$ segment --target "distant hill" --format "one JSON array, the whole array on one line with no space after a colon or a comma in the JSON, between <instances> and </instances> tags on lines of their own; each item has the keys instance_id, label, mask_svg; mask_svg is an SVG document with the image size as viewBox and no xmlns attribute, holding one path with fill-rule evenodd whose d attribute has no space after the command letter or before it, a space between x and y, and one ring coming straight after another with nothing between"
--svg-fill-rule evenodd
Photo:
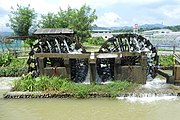
<instances>
[{"instance_id":1,"label":"distant hill","mask_svg":"<svg viewBox=\"0 0 180 120\"><path fill-rule=\"evenodd\" d=\"M13 34L13 32L8 32L4 31L6 32L2 32L1 31L0 36L9 36Z\"/></svg>"},{"instance_id":2,"label":"distant hill","mask_svg":"<svg viewBox=\"0 0 180 120\"><path fill-rule=\"evenodd\" d=\"M143 24L145 25L140 25L139 28L146 28L150 29L155 28L162 28L167 27L165 25L161 24Z\"/></svg>"},{"instance_id":3,"label":"distant hill","mask_svg":"<svg viewBox=\"0 0 180 120\"><path fill-rule=\"evenodd\" d=\"M102 27L96 26L91 29L96 30L114 30L127 29L133 29L133 26L129 26L115 27ZM143 24L145 25L140 25L139 28L148 29L158 28L162 28L167 27L167 26L160 24Z\"/></svg>"}]
</instances>

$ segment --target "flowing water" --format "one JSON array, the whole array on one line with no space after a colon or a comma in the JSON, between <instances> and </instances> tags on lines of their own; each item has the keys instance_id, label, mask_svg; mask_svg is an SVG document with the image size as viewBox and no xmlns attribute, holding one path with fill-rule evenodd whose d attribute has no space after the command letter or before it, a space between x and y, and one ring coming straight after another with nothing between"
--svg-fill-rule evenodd
<instances>
[{"instance_id":1,"label":"flowing water","mask_svg":"<svg viewBox=\"0 0 180 120\"><path fill-rule=\"evenodd\" d=\"M126 97L120 97L117 99L3 99L2 94L9 90L9 86L12 82L12 78L4 79L0 78L0 120L180 120L180 99L176 96L150 96L146 95L139 97L132 96ZM149 82L145 85L141 86L142 89L161 89L169 88L169 86L159 79L155 79L154 81Z\"/></svg>"}]
</instances>

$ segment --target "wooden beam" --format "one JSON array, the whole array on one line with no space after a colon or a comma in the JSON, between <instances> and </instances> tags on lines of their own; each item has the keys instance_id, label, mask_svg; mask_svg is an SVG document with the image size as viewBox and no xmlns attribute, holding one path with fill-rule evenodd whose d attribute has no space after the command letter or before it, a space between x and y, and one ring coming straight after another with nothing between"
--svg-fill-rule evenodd
<instances>
[{"instance_id":1,"label":"wooden beam","mask_svg":"<svg viewBox=\"0 0 180 120\"><path fill-rule=\"evenodd\" d=\"M164 72L162 71L164 70L158 69L157 72L158 74L166 78L166 83L174 83L174 76L168 74Z\"/></svg>"},{"instance_id":2,"label":"wooden beam","mask_svg":"<svg viewBox=\"0 0 180 120\"><path fill-rule=\"evenodd\" d=\"M47 57L45 58L90 58L90 53L75 54L69 53L35 53L35 57L43 58ZM134 52L116 52L112 53L95 53L95 59L96 57L99 58L119 58L117 57L121 58L123 56L140 56L140 53Z\"/></svg>"},{"instance_id":3,"label":"wooden beam","mask_svg":"<svg viewBox=\"0 0 180 120\"><path fill-rule=\"evenodd\" d=\"M35 53L34 57L35 55L35 57L44 58L89 58L90 54L85 53L81 54L75 54L61 53Z\"/></svg>"}]
</instances>

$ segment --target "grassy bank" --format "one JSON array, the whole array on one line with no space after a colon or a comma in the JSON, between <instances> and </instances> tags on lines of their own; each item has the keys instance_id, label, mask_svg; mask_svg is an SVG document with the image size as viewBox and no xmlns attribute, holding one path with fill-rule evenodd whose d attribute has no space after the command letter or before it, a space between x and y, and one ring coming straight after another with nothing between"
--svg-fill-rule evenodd
<instances>
[{"instance_id":1,"label":"grassy bank","mask_svg":"<svg viewBox=\"0 0 180 120\"><path fill-rule=\"evenodd\" d=\"M58 93L67 93L72 95L76 98L88 98L89 95L93 93L104 95L105 94L110 96L108 97L115 97L122 92L132 87L136 86L137 85L126 81L118 81L111 83L103 85L101 84L90 84L86 85L84 84L71 82L70 80L58 77L52 77L42 76L38 78L32 78L31 76L27 76L25 77L24 77L20 80L15 81L13 91L31 91L29 92L40 91L49 92L51 93L52 91Z\"/></svg>"}]
</instances>

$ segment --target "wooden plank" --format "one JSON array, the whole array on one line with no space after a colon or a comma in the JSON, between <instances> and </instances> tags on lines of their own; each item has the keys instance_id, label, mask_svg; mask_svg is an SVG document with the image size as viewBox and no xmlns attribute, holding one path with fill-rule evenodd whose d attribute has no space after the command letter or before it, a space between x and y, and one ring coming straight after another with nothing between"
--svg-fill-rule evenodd
<instances>
[{"instance_id":1,"label":"wooden plank","mask_svg":"<svg viewBox=\"0 0 180 120\"><path fill-rule=\"evenodd\" d=\"M89 58L90 54L85 53L81 54L74 54L60 53L62 54L58 53L35 53L34 57L35 55L35 57L44 58L44 57L49 58Z\"/></svg>"},{"instance_id":2,"label":"wooden plank","mask_svg":"<svg viewBox=\"0 0 180 120\"><path fill-rule=\"evenodd\" d=\"M166 73L162 70L158 69L157 72L158 74L166 78L166 83L174 83L174 76L172 76Z\"/></svg>"}]
</instances>

